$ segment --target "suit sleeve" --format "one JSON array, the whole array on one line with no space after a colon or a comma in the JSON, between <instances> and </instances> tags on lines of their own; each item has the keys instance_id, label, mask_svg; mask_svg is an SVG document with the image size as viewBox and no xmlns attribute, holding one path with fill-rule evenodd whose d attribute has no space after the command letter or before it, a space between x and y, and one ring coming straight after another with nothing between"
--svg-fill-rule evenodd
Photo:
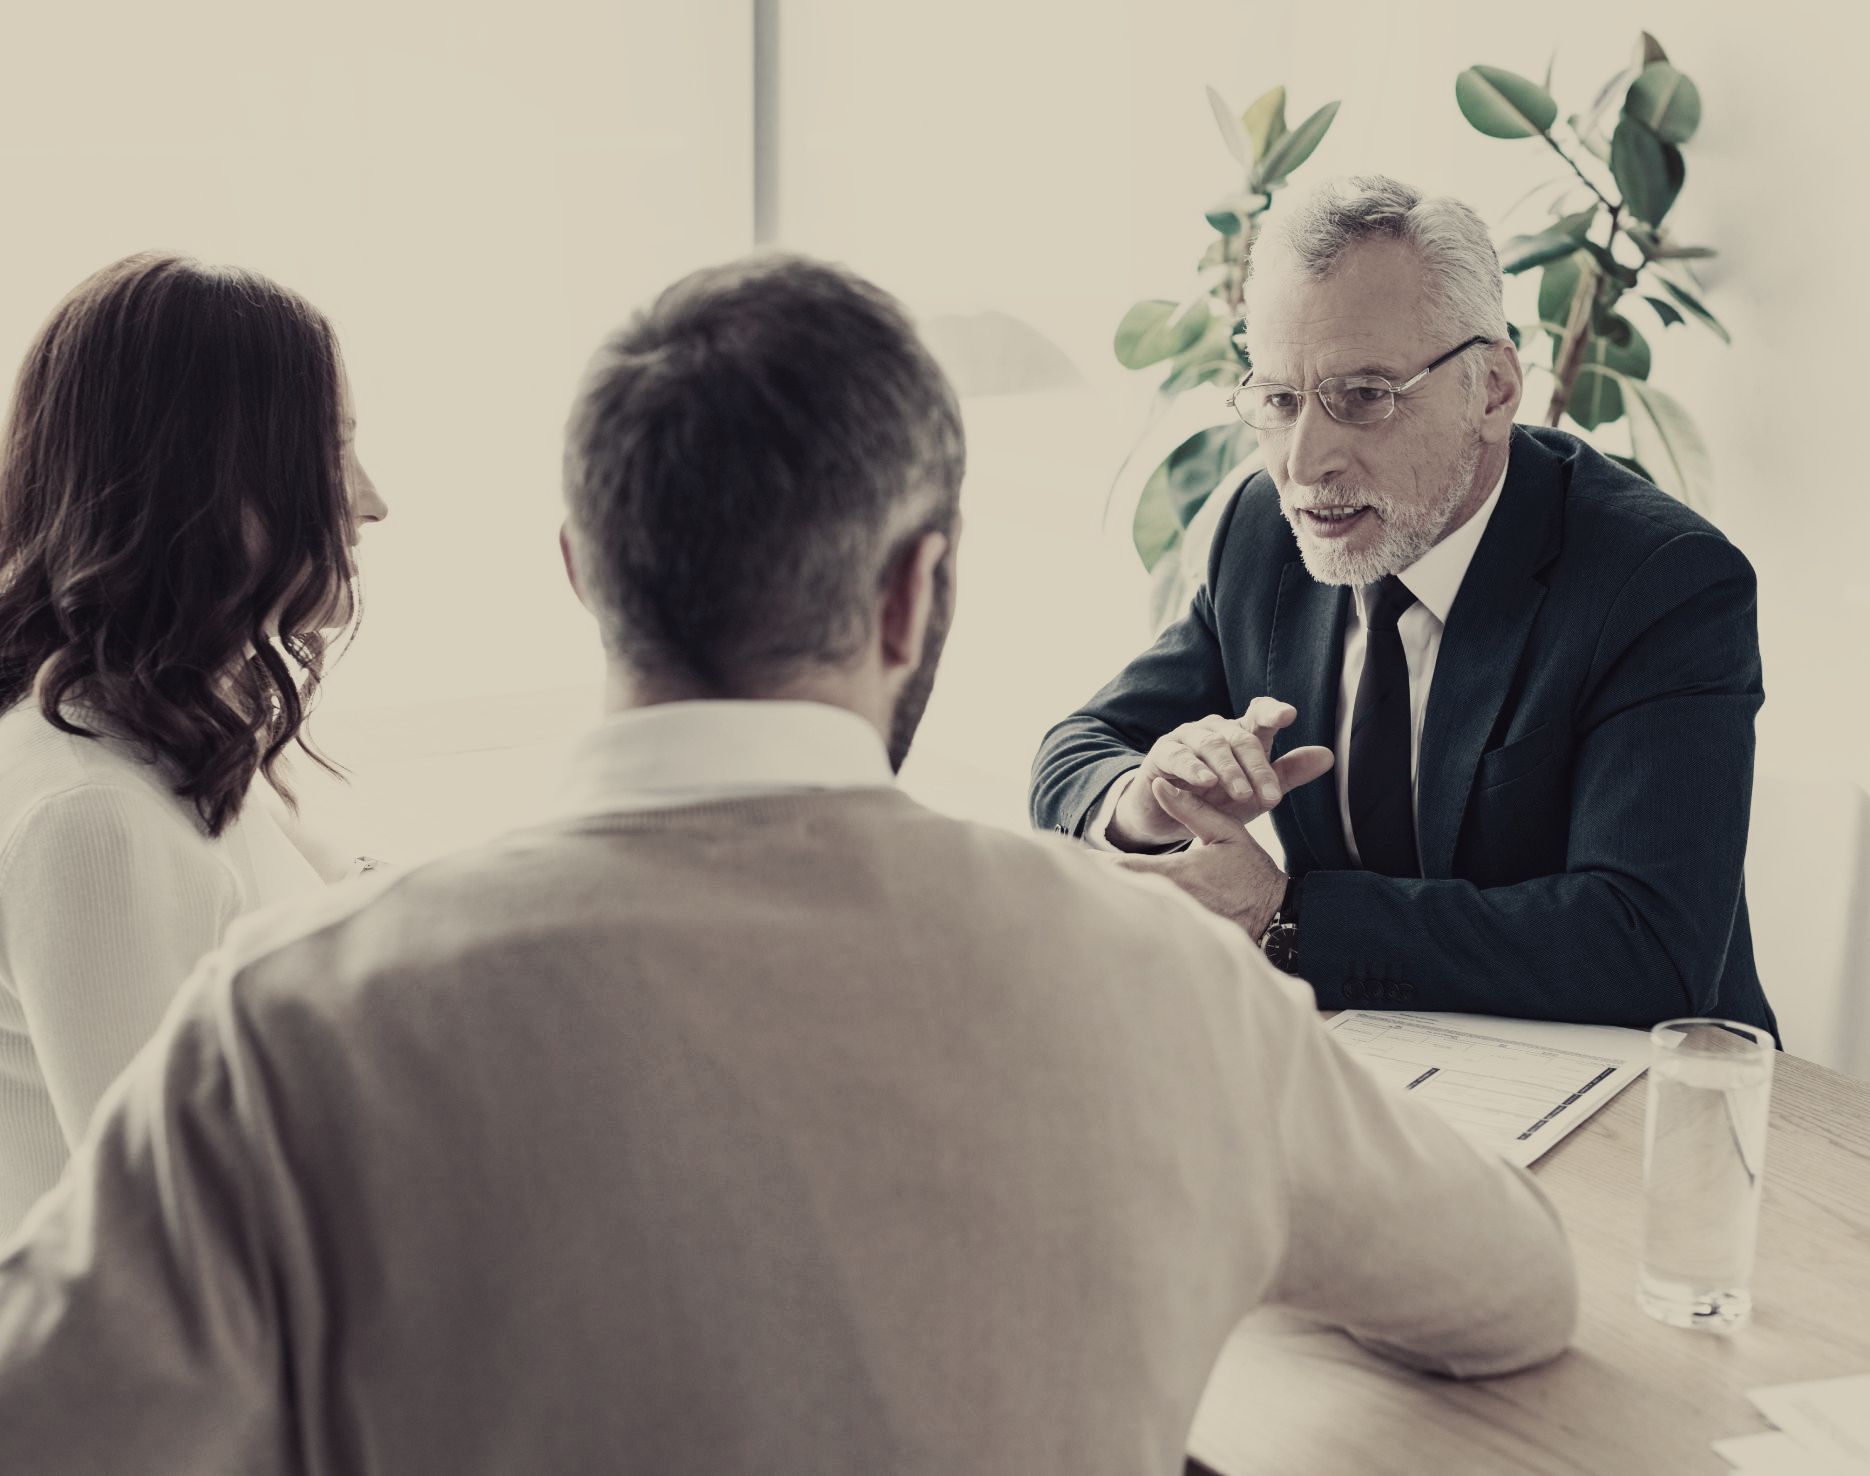
<instances>
[{"instance_id":1,"label":"suit sleeve","mask_svg":"<svg viewBox=\"0 0 1870 1476\"><path fill-rule=\"evenodd\" d=\"M1358 871L1312 872L1302 884L1300 966L1324 1008L1374 1002L1364 981L1407 980L1410 1007L1637 1026L1712 1009L1740 904L1753 769L1755 715L1763 700L1753 571L1743 555L1716 534L1681 534L1652 553L1620 591L1602 628L1573 730L1567 861L1562 873L1486 890L1460 880L1396 879Z\"/></svg>"},{"instance_id":2,"label":"suit sleeve","mask_svg":"<svg viewBox=\"0 0 1870 1476\"><path fill-rule=\"evenodd\" d=\"M97 1122L63 1178L0 1250L0 1471L57 1476L192 1476L205 1472L282 1472L295 1469L281 1397L284 1375L273 1300L279 1281L272 1248L281 1238L263 1205L262 1178L243 1127L242 1092L228 1058L228 1012L197 992L193 981L170 1020L101 1102Z\"/></svg>"},{"instance_id":3,"label":"suit sleeve","mask_svg":"<svg viewBox=\"0 0 1870 1476\"><path fill-rule=\"evenodd\" d=\"M1029 798L1030 817L1035 828L1082 836L1102 797L1116 780L1133 769L1160 736L1183 723L1230 709L1230 697L1215 627L1212 593L1229 533L1244 497L1237 494L1217 525L1205 581L1192 598L1189 610L1079 709L1047 731L1034 761Z\"/></svg>"}]
</instances>

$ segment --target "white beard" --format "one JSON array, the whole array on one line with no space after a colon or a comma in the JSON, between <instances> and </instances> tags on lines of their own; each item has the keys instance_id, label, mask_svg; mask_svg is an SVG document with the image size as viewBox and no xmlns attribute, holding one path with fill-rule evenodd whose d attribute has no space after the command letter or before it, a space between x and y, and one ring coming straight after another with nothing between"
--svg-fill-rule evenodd
<instances>
[{"instance_id":1,"label":"white beard","mask_svg":"<svg viewBox=\"0 0 1870 1476\"><path fill-rule=\"evenodd\" d=\"M1470 495L1483 448L1476 436L1450 475L1444 492L1429 504L1401 503L1372 489L1336 484L1331 489L1332 496L1348 503L1367 504L1381 524L1375 541L1362 548L1348 547L1346 541L1319 538L1308 530L1298 511L1282 503L1282 510L1295 533L1306 569L1317 582L1333 585L1366 586L1411 567L1443 538L1457 511Z\"/></svg>"}]
</instances>

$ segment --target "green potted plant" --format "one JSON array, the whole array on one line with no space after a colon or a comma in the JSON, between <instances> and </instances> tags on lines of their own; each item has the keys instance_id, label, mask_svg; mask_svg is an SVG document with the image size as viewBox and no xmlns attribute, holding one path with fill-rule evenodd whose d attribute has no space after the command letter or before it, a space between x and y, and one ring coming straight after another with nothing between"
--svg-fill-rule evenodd
<instances>
[{"instance_id":1,"label":"green potted plant","mask_svg":"<svg viewBox=\"0 0 1870 1476\"><path fill-rule=\"evenodd\" d=\"M1240 185L1204 212L1214 235L1199 259L1192 293L1180 303L1158 298L1137 303L1126 312L1115 333L1113 349L1118 362L1132 370L1162 367L1149 425L1190 390L1205 389L1213 403L1212 423L1180 439L1154 468L1141 488L1132 520L1132 540L1145 567L1155 576L1151 618L1160 626L1186 596L1182 554L1188 530L1229 471L1249 460L1256 448L1254 433L1227 410L1217 387L1231 385L1247 370L1240 331L1246 255L1256 230L1295 170L1310 157L1334 121L1340 103L1328 102L1291 130L1285 122L1286 91L1279 85L1238 115L1212 86L1206 93L1225 146L1242 172ZM1112 498L1139 452L1133 451L1112 488ZM1147 426L1138 449L1151 440Z\"/></svg>"},{"instance_id":2,"label":"green potted plant","mask_svg":"<svg viewBox=\"0 0 1870 1476\"><path fill-rule=\"evenodd\" d=\"M1690 504L1706 504L1711 467L1703 440L1682 404L1650 382L1651 347L1626 310L1639 299L1663 330L1692 321L1727 343L1730 336L1707 307L1692 263L1715 255L1711 248L1674 242L1664 223L1683 189L1687 169L1682 151L1701 123L1702 103L1696 83L1672 64L1656 38L1643 32L1632 63L1603 86L1589 110L1567 116L1570 149L1556 135L1559 107L1550 90L1550 69L1543 85L1501 68L1473 65L1456 77L1456 102L1470 125L1493 139L1541 140L1570 171L1537 186L1521 205L1546 196L1551 224L1513 236L1500 246L1502 268L1510 277L1539 270L1535 331L1512 330L1525 351L1537 340L1550 348L1545 358L1527 357L1551 378L1542 418L1548 426L1564 424ZM1623 437L1606 437L1604 430L1621 422Z\"/></svg>"}]
</instances>

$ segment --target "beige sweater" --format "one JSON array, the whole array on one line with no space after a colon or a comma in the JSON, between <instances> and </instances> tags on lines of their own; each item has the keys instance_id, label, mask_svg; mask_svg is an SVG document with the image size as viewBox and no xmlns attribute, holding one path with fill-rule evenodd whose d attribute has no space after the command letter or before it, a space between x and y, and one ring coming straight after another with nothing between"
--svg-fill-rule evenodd
<instances>
[{"instance_id":1,"label":"beige sweater","mask_svg":"<svg viewBox=\"0 0 1870 1476\"><path fill-rule=\"evenodd\" d=\"M74 1170L0 1259L0 1472L168 1473L863 1472L1171 1473L1222 1340L1259 1303L1276 1300L1344 1325L1381 1350L1460 1375L1499 1372L1555 1355L1573 1329L1576 1287L1563 1233L1529 1178L1478 1153L1424 1108L1382 1090L1320 1029L1307 993L1166 883L1135 878L1077 848L951 821L886 788L861 788L566 820L400 876L373 897L240 922L105 1105Z\"/></svg>"}]
</instances>

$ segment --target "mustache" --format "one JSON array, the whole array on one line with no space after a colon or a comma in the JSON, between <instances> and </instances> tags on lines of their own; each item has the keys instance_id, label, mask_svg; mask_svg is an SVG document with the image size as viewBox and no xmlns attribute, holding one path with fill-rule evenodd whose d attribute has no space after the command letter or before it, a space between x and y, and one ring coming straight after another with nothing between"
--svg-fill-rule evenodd
<instances>
[{"instance_id":1,"label":"mustache","mask_svg":"<svg viewBox=\"0 0 1870 1476\"><path fill-rule=\"evenodd\" d=\"M1365 507L1380 511L1388 507L1388 499L1381 494L1369 489L1340 488L1324 490L1301 499L1295 497L1288 500L1285 505L1292 512L1316 511L1330 508Z\"/></svg>"}]
</instances>

